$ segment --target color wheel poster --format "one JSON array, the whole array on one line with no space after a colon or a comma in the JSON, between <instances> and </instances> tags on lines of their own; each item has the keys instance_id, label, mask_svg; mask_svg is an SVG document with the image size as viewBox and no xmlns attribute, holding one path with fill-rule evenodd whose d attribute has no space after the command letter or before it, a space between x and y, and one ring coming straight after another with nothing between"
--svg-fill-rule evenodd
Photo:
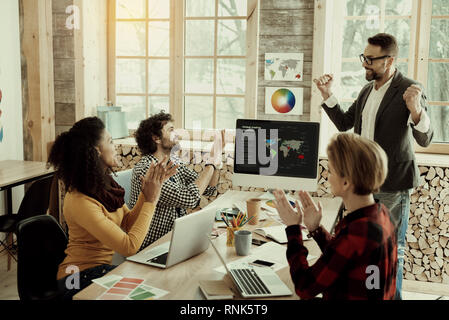
<instances>
[{"instance_id":1,"label":"color wheel poster","mask_svg":"<svg viewBox=\"0 0 449 320\"><path fill-rule=\"evenodd\" d=\"M266 87L265 102L265 114L275 114L298 115L303 115L303 88L293 88L271 87Z\"/></svg>"}]
</instances>

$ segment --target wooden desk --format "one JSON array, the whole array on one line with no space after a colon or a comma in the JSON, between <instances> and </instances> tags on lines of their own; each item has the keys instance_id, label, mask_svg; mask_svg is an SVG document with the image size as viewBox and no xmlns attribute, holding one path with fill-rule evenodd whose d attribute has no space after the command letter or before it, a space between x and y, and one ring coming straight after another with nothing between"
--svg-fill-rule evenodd
<instances>
[{"instance_id":1,"label":"wooden desk","mask_svg":"<svg viewBox=\"0 0 449 320\"><path fill-rule=\"evenodd\" d=\"M12 188L20 185L44 178L54 175L55 170L53 168L47 169L45 162L24 161L18 160L7 160L3 161L0 161L0 191L5 191L5 200L6 214L13 214L12 203ZM11 258L8 254L8 270L10 270ZM12 235L9 235L8 246L12 240Z\"/></svg>"},{"instance_id":2,"label":"wooden desk","mask_svg":"<svg viewBox=\"0 0 449 320\"><path fill-rule=\"evenodd\" d=\"M208 279L213 279L218 280L223 278L223 274L217 272L212 269L222 265L212 247L210 246L206 251L199 255L169 268L170 269L162 269L132 262L126 261L109 273L129 277L133 277L145 279L146 284L165 290L170 292L162 299L171 300L204 299L199 287L199 280ZM261 195L263 192L246 192L230 190L209 205L219 208L224 207L230 207L235 200L243 200ZM329 230L332 226L337 214L338 209L341 203L341 199L319 198L323 205L323 215L322 224ZM236 255L234 248L226 246L226 234L223 234L213 241L215 241L216 246L227 262L242 258ZM94 283L89 286L73 297L77 300L93 300L106 291L106 289ZM294 287L290 276L288 264L287 267L278 271L278 275L289 287L294 292ZM310 253L316 256L320 256L321 252L317 244L313 240L304 242ZM244 229L253 230L258 227L261 227L278 224L275 220L269 218L265 221L261 222L257 226L246 225ZM151 245L153 247L170 240L171 232L166 235ZM298 299L297 294L287 297L281 297L277 299ZM258 235L253 234L253 237L268 240ZM231 280L226 276L225 281L230 284ZM312 263L316 262L316 259L310 262Z\"/></svg>"}]
</instances>

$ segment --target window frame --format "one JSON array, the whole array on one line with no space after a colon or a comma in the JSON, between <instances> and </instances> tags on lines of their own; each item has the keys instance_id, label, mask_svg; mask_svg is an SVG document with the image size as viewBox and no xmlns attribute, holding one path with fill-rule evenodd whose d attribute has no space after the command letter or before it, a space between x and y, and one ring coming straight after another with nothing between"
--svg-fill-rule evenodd
<instances>
[{"instance_id":1,"label":"window frame","mask_svg":"<svg viewBox=\"0 0 449 320\"><path fill-rule=\"evenodd\" d=\"M123 58L116 55L116 10L117 0L108 0L108 35L107 39L108 51L108 74L107 78L108 88L108 100L115 106L117 94L121 96L145 96L145 103L146 117L150 116L149 96L169 96L169 112L174 116L176 128L184 128L184 96L213 96L213 128L216 128L217 97L238 97L244 99L244 114L246 118L256 118L257 110L257 80L258 62L257 55L259 15L259 0L247 0L247 15L239 17L218 17L218 6L219 0L215 0L215 17L185 17L185 1L170 0L170 34L169 63L170 67L169 78L169 94L153 94L148 92L148 61L153 58L148 55L148 23L152 21L167 21L167 19L154 19L148 18L148 5L146 5L146 19L124 19L128 21L146 21L146 27L145 35L146 49L145 56L139 57L125 57L136 59L146 59L146 93L140 94L116 93L116 64L117 58ZM207 19L215 21L214 48L214 56L207 56L214 59L214 94L201 94L185 93L184 80L184 68L186 56L184 51L185 35L185 20ZM219 20L232 20L237 18L246 20L246 56L225 56L217 55L217 36ZM216 93L217 62L219 58L233 58L245 59L246 72L245 89L244 94L220 94ZM193 56L197 59L205 56ZM155 57L159 59L168 59L163 57ZM193 133L192 128L188 132Z\"/></svg>"},{"instance_id":2,"label":"window frame","mask_svg":"<svg viewBox=\"0 0 449 320\"><path fill-rule=\"evenodd\" d=\"M332 54L336 52L342 52L342 40L344 14L345 0L315 0L314 48L314 62L312 72L312 79L316 78L325 73L332 73L337 76L341 73L341 63L348 61L355 61L359 58L342 59L341 55ZM391 16L387 19L398 19L406 17L410 19L410 33L417 35L410 39L409 53L408 58L397 59L399 63L408 60L408 77L415 79L422 84L425 90L427 89L427 75L429 62L449 62L449 59L429 59L431 19L436 17L432 15L432 1L424 0L412 0L412 11L410 16ZM322 97L314 84L312 88L311 115L311 121L321 121L320 144L320 156L326 155L325 149L331 136L339 131L331 123L326 113L321 110ZM449 143L433 143L426 148L420 147L415 141L415 153L426 153L449 154ZM385 22L385 17L381 14L385 12L386 0L381 0L380 31ZM449 106L449 101L428 101L429 106ZM449 18L449 16L435 16L441 19ZM368 19L368 16L361 16L356 19ZM345 102L350 99L339 99L340 102ZM337 85L335 92L341 91ZM354 18L345 18L349 20Z\"/></svg>"}]
</instances>

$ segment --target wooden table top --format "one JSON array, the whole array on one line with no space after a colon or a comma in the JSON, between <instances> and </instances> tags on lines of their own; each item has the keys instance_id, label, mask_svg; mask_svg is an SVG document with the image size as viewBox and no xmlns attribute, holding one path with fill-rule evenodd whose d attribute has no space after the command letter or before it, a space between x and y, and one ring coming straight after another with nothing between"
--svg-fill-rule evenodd
<instances>
[{"instance_id":1,"label":"wooden table top","mask_svg":"<svg viewBox=\"0 0 449 320\"><path fill-rule=\"evenodd\" d=\"M5 160L0 162L0 188L5 188L9 186L31 179L50 174L56 171L52 168L47 169L45 162L28 161L14 160Z\"/></svg>"},{"instance_id":2,"label":"wooden table top","mask_svg":"<svg viewBox=\"0 0 449 320\"><path fill-rule=\"evenodd\" d=\"M142 264L126 261L109 273L129 277L145 279L145 284L170 292L161 299L168 300L204 299L199 288L199 280L218 280L223 279L230 287L234 286L227 275L212 270L222 265L211 245L206 251L185 261L166 269L162 269ZM342 200L338 198L317 198L313 200L321 200L323 207L323 214L322 225L328 230L332 227ZM243 200L261 195L263 192L247 192L230 190L209 205L220 207L230 207L234 200ZM236 255L234 247L226 247L226 234L224 233L213 241L227 263L242 257ZM74 300L94 300L107 290L94 283L89 286L74 296ZM291 280L287 261L285 261L286 267L277 272L280 277L294 293L294 286ZM251 231L257 228L279 224L276 220L270 217L254 226L248 224L243 228ZM321 252L314 240L304 242L310 254L319 257ZM171 240L171 232L149 246L153 247ZM298 299L297 294L287 297L280 297L277 299ZM253 233L254 238L270 240ZM317 259L309 261L313 264ZM238 294L235 299L240 299ZM253 245L252 249L258 248Z\"/></svg>"}]
</instances>

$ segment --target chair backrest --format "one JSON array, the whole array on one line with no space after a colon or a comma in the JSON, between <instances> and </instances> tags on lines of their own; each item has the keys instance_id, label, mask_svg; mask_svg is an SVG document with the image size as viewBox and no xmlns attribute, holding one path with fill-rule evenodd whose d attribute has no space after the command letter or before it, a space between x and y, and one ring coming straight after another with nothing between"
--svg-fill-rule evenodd
<instances>
[{"instance_id":1,"label":"chair backrest","mask_svg":"<svg viewBox=\"0 0 449 320\"><path fill-rule=\"evenodd\" d=\"M50 176L33 182L26 192L23 198L18 211L19 221L33 216L40 215L45 215L49 207L50 192L53 176Z\"/></svg>"},{"instance_id":2,"label":"chair backrest","mask_svg":"<svg viewBox=\"0 0 449 320\"><path fill-rule=\"evenodd\" d=\"M112 176L117 183L123 188L125 189L125 194L124 198L125 202L129 208L129 204L131 189L131 188L132 169L127 170L125 170L116 172L116 177L113 173Z\"/></svg>"},{"instance_id":3,"label":"chair backrest","mask_svg":"<svg viewBox=\"0 0 449 320\"><path fill-rule=\"evenodd\" d=\"M39 215L19 221L17 230L18 254L17 277L17 283L20 300L53 299L58 296L57 275L58 267L65 257L65 251L68 241L67 237L57 221L51 215Z\"/></svg>"}]
</instances>

